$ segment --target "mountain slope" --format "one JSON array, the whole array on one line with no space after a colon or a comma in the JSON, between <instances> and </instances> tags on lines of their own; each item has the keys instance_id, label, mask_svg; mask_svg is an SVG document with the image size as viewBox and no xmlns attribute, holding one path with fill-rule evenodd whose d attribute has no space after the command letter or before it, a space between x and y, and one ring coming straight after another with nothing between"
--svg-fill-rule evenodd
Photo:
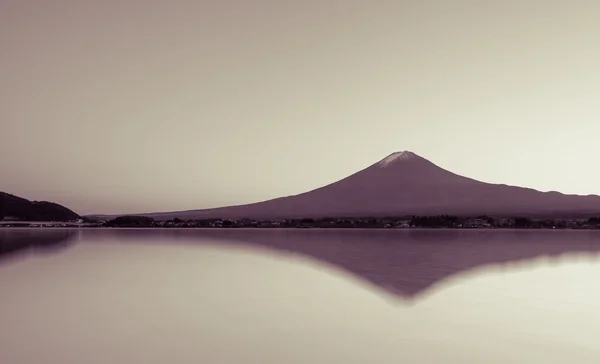
<instances>
[{"instance_id":1,"label":"mountain slope","mask_svg":"<svg viewBox=\"0 0 600 364\"><path fill-rule=\"evenodd\" d=\"M36 221L67 221L81 218L78 214L63 206L55 203L44 201L32 201L13 195L4 192L0 192L0 221L5 217L13 217L21 220Z\"/></svg>"},{"instance_id":2,"label":"mountain slope","mask_svg":"<svg viewBox=\"0 0 600 364\"><path fill-rule=\"evenodd\" d=\"M175 217L186 219L195 218L280 218L342 216L348 217L357 216L425 215L442 214L471 215L487 214L492 215L528 215L533 216L585 214L600 213L600 196L565 195L557 192L542 192L526 188L486 183L452 173L409 151L392 153L380 161L352 175L331 184L300 194L251 204L210 209L165 213L141 214L159 219L169 219Z\"/></svg>"}]
</instances>

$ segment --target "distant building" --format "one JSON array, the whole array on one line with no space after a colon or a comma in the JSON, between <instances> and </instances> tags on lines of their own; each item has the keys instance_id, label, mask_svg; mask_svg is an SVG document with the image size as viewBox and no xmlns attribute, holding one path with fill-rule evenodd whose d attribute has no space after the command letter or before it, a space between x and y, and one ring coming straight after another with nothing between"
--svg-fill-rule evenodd
<instances>
[{"instance_id":1,"label":"distant building","mask_svg":"<svg viewBox=\"0 0 600 364\"><path fill-rule=\"evenodd\" d=\"M504 227L507 226L514 224L514 221L510 219L504 218L502 218L497 220L497 225L500 226Z\"/></svg>"},{"instance_id":2,"label":"distant building","mask_svg":"<svg viewBox=\"0 0 600 364\"><path fill-rule=\"evenodd\" d=\"M402 221L398 221L395 226L399 228L409 228L410 226L410 220L400 220Z\"/></svg>"},{"instance_id":3,"label":"distant building","mask_svg":"<svg viewBox=\"0 0 600 364\"><path fill-rule=\"evenodd\" d=\"M463 227L472 228L484 228L491 227L491 223L490 225L487 220L481 219L469 219L463 223Z\"/></svg>"}]
</instances>

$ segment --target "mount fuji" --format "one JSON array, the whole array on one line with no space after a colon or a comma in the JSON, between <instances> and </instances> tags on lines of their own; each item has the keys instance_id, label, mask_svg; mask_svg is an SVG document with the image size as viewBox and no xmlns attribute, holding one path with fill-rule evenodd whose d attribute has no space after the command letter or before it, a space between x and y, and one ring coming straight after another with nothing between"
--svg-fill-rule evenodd
<instances>
[{"instance_id":1,"label":"mount fuji","mask_svg":"<svg viewBox=\"0 0 600 364\"><path fill-rule=\"evenodd\" d=\"M600 195L567 195L557 192L541 192L534 189L482 182L453 173L410 151L393 153L374 164L337 182L300 194L250 204L208 209L173 212L138 214L162 220L178 217L183 219L226 218L282 219L291 218L342 217L369 217L448 214L467 216L481 215L504 216L558 216L562 217L600 213Z\"/></svg>"}]
</instances>

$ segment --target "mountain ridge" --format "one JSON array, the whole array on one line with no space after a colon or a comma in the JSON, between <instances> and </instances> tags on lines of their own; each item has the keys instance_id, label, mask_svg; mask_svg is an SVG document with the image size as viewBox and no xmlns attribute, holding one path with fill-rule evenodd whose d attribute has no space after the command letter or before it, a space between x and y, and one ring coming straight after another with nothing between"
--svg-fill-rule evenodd
<instances>
[{"instance_id":1,"label":"mountain ridge","mask_svg":"<svg viewBox=\"0 0 600 364\"><path fill-rule=\"evenodd\" d=\"M152 217L160 220L178 217L185 219L212 218L294 218L427 215L447 214L460 215L514 215L545 216L583 214L597 214L600 210L600 195L569 195L554 191L544 192L530 188L483 182L451 172L412 152L406 150L393 153L361 170L332 183L299 194L271 199L254 203L213 208L170 212L141 213L135 215ZM93 215L98 216L118 216L114 215Z\"/></svg>"}]
</instances>

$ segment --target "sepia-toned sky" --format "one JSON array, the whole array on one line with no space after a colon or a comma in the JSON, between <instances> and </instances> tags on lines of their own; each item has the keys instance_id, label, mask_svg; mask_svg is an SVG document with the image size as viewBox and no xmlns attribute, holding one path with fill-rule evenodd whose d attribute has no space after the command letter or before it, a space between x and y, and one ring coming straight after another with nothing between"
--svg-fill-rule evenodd
<instances>
[{"instance_id":1,"label":"sepia-toned sky","mask_svg":"<svg viewBox=\"0 0 600 364\"><path fill-rule=\"evenodd\" d=\"M124 213L180 210L246 203L303 192L341 179L401 149L412 151L453 172L485 181L582 194L600 194L600 45L600 1L483 1L393 1L263 0L165 1L1 0L0 13L0 190L32 199L54 200L81 213Z\"/></svg>"}]
</instances>

